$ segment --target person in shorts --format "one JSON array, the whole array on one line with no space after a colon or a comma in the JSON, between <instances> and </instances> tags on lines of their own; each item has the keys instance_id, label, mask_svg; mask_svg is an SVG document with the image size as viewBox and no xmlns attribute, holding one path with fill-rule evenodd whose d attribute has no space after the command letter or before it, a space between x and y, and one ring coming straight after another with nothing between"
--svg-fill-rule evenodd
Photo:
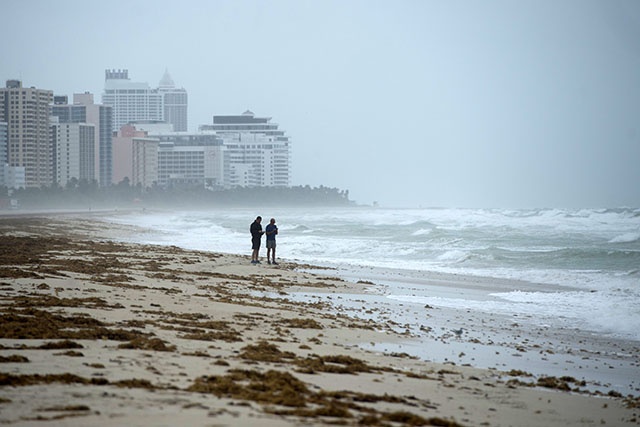
<instances>
[{"instance_id":1,"label":"person in shorts","mask_svg":"<svg viewBox=\"0 0 640 427\"><path fill-rule=\"evenodd\" d=\"M261 243L261 238L264 233L262 229L261 222L262 219L261 216L257 216L256 220L251 224L250 229L251 236L252 242L252 257L251 264L260 264L259 257L259 251Z\"/></svg>"},{"instance_id":2,"label":"person in shorts","mask_svg":"<svg viewBox=\"0 0 640 427\"><path fill-rule=\"evenodd\" d=\"M266 239L267 255L268 263L270 264L279 265L276 261L276 236L278 233L278 228L275 223L275 219L271 218L269 224L265 227Z\"/></svg>"}]
</instances>

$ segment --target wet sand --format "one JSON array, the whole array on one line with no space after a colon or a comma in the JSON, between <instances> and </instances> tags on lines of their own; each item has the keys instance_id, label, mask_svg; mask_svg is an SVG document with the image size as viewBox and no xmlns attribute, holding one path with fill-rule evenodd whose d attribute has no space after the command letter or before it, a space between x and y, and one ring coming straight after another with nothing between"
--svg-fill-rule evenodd
<instances>
[{"instance_id":1,"label":"wet sand","mask_svg":"<svg viewBox=\"0 0 640 427\"><path fill-rule=\"evenodd\" d=\"M184 250L180 248L116 243L113 239L129 230L75 215L36 216L0 218L1 247L0 318L0 423L10 425L138 425L142 426L175 425L445 425L497 426L636 425L640 423L639 399L605 387L600 391L590 379L530 372L525 370L478 369L483 364L460 355L458 344L489 345L487 338L473 337L464 331L508 332L497 318L481 328L482 319L468 318L467 313L408 307L406 324L396 321L398 313L389 313L374 281L348 281L306 265L283 263L278 266L250 265L249 257ZM513 353L513 342L505 336L490 343L506 353ZM435 361L450 349L458 355L443 363ZM525 345L523 353L534 352L536 343ZM514 335L519 326L511 326Z\"/></svg>"},{"instance_id":2,"label":"wet sand","mask_svg":"<svg viewBox=\"0 0 640 427\"><path fill-rule=\"evenodd\" d=\"M492 308L499 299L492 294L516 289L522 292L544 292L575 291L568 287L511 280L426 272L359 267L351 267L333 273L350 281L371 284L365 297L360 294L341 296L333 305L361 318L371 318L380 324L395 323L397 332L404 333L410 337L399 343L380 343L362 346L390 351L402 351L429 361L467 365L504 371L523 370L535 376L571 376L585 382L584 389L594 392L640 395L640 342L578 328L561 313L553 318L532 314L487 311L481 308L486 302ZM455 300L459 307L410 302L411 296L417 295L450 301ZM303 300L322 296L301 292L295 295Z\"/></svg>"}]
</instances>

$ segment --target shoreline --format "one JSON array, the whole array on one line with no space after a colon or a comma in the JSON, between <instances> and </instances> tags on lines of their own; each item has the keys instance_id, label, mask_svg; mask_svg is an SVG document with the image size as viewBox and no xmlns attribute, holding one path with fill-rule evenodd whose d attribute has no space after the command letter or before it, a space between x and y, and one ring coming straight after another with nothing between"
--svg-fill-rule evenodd
<instances>
[{"instance_id":1,"label":"shoreline","mask_svg":"<svg viewBox=\"0 0 640 427\"><path fill-rule=\"evenodd\" d=\"M540 290L539 285L511 280L431 273L423 273L420 280L412 281L405 276L383 277L366 267L333 271L339 278L368 285L364 294L343 294L332 300L337 312L347 312L352 316L386 326L405 338L401 341L360 345L362 349L398 353L403 352L426 361L483 368L504 372L525 371L537 377L548 375L557 376L571 376L585 382L584 389L605 394L610 391L640 396L640 342L626 338L596 334L590 331L556 325L530 315L507 314L408 302L404 299L394 300L394 294L399 294L398 287L404 287L400 292L404 295L417 291L430 294L436 298L455 297L460 299L481 300L502 287ZM302 290L291 291L295 301L327 300L333 298L322 292L313 293ZM556 285L545 285L547 291L564 289ZM330 274L333 270L319 271Z\"/></svg>"},{"instance_id":2,"label":"shoreline","mask_svg":"<svg viewBox=\"0 0 640 427\"><path fill-rule=\"evenodd\" d=\"M612 425L638 425L638 398L605 392L586 392L579 379L527 377L526 372L511 376L492 369L480 369L456 363L434 363L410 356L406 342L414 339L402 324L364 316L372 314L385 316L385 307L363 307L372 296L367 283L353 283L337 277L329 277L321 270L311 273L306 266L283 262L277 267L249 265L249 256L219 254L168 247L113 242L115 237L131 228L96 222L94 218L46 216L0 218L2 239L20 250L4 247L2 297L3 318L0 356L14 360L0 363L0 421L14 425L41 425L39 420L64 420L65 425L178 425L242 425L259 423L263 425L322 425L339 420L349 425L364 422L392 425L409 425L411 417L422 422L443 420L452 425L583 425L585 420ZM18 338L15 324L7 322L9 313L27 322L26 309L39 319L53 314L73 321L84 333L73 335L68 328L44 330L37 321ZM82 347L47 349L41 346L68 340ZM433 319L457 320L454 312L442 316L431 313ZM345 303L360 304L361 317ZM311 297L307 302L296 300L300 291ZM298 400L282 390L297 390ZM456 346L453 337L441 345ZM469 322L463 312L457 322ZM259 394L252 384L265 386ZM363 343L374 343L373 348L364 348ZM581 392L558 391L567 388Z\"/></svg>"}]
</instances>

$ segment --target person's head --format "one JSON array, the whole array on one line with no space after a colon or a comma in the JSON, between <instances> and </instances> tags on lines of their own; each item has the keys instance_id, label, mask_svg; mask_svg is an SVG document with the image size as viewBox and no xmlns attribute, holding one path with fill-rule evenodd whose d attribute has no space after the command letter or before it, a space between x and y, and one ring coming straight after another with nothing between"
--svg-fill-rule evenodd
<instances>
[{"instance_id":1,"label":"person's head","mask_svg":"<svg viewBox=\"0 0 640 427\"><path fill-rule=\"evenodd\" d=\"M256 222L260 223L262 219L261 216L257 216L256 221Z\"/></svg>"},{"instance_id":2,"label":"person's head","mask_svg":"<svg viewBox=\"0 0 640 427\"><path fill-rule=\"evenodd\" d=\"M273 218L270 219L270 224L275 224L275 219Z\"/></svg>"}]
</instances>

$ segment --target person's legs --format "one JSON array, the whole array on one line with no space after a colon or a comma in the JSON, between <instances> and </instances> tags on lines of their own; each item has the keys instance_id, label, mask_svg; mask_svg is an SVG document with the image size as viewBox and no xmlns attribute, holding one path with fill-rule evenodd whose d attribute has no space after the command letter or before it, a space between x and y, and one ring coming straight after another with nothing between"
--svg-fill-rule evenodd
<instances>
[{"instance_id":1,"label":"person's legs","mask_svg":"<svg viewBox=\"0 0 640 427\"><path fill-rule=\"evenodd\" d=\"M259 255L260 241L256 239L255 239L253 240L252 241L252 246L253 250L252 255L252 263L258 263L259 261Z\"/></svg>"},{"instance_id":2,"label":"person's legs","mask_svg":"<svg viewBox=\"0 0 640 427\"><path fill-rule=\"evenodd\" d=\"M272 259L273 247L273 243L271 240L267 240L266 244L267 246L267 257L268 263L271 263Z\"/></svg>"},{"instance_id":3,"label":"person's legs","mask_svg":"<svg viewBox=\"0 0 640 427\"><path fill-rule=\"evenodd\" d=\"M276 244L275 240L271 241L269 246L271 250L271 263L277 265L276 260Z\"/></svg>"}]
</instances>

